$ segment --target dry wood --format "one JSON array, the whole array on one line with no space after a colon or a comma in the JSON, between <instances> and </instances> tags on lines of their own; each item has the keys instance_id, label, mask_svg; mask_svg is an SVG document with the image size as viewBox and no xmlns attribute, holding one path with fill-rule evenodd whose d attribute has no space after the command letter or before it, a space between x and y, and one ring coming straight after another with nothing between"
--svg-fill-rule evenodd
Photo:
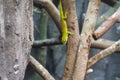
<instances>
[{"instance_id":1,"label":"dry wood","mask_svg":"<svg viewBox=\"0 0 120 80\"><path fill-rule=\"evenodd\" d=\"M84 80L85 78L86 71L87 67L87 63L88 59L89 51L92 39L92 36L91 36L94 29L98 13L99 7L101 1L99 0L90 0L88 7L87 13L85 19L83 26L82 33L80 38L80 42L77 55L76 57L76 61L73 74L72 79L73 80Z\"/></svg>"},{"instance_id":2,"label":"dry wood","mask_svg":"<svg viewBox=\"0 0 120 80\"><path fill-rule=\"evenodd\" d=\"M120 12L120 6L117 11L104 22L103 21L103 25L102 23L100 27L99 25L99 27L93 34L94 39L98 39L99 38L107 32L118 20L119 22Z\"/></svg>"},{"instance_id":3,"label":"dry wood","mask_svg":"<svg viewBox=\"0 0 120 80\"><path fill-rule=\"evenodd\" d=\"M74 11L75 11L75 7L74 6L70 7L71 5L70 1L66 2L68 1L63 1L64 3L62 4L66 4L67 3L67 8L65 5L65 9L68 13L68 19L67 17L68 27L71 32L75 33L74 35L70 36L70 38L68 42L67 60L66 63L65 67L65 71L63 79L65 80L69 80L70 79L72 75L73 69L74 66L73 66L75 58L76 53L75 52L77 48L76 49L77 44L79 40L78 38L79 38L77 30L77 27L74 26L78 26L78 23L75 21L77 20L76 15ZM51 1L45 0L34 0L35 5L44 7L48 12L53 19L57 25L60 31L61 26L60 28L60 18L58 10L57 10ZM83 29L81 38L84 38L85 40L86 41L82 40L81 40L80 44L81 44L85 44L82 46L80 45L79 47L80 49L78 50L81 50L81 47L84 47L86 51L87 49L88 51L83 52L85 51L82 52L87 53L89 52L89 49L91 42L91 35L94 28L94 24L95 23L91 23L85 26L89 26L84 28ZM101 43L102 42L93 42L92 46L95 47L95 46L101 48L105 48L111 45L106 44L105 46L103 43L103 47L102 45L100 46L97 46L101 44ZM88 54L86 54L84 59L81 59L85 61L85 66L86 64ZM80 66L76 65L75 66L76 69L75 70L80 69L79 68L79 67ZM98 10L97 8L92 12L96 11L95 13L96 15ZM114 24L117 21L120 21L120 19L113 20L116 21L114 22L113 22ZM86 18L86 22L88 21L89 23L89 19ZM86 67L82 70L84 70L83 74L86 70L85 70L86 68ZM79 75L74 75L76 76L73 76L73 79L76 78L74 77ZM74 4L73 2L75 1L71 0L72 4ZM76 38L76 42L73 41L73 37L75 41ZM74 45L75 47L73 47L73 45L74 43L76 45ZM73 9L73 10L70 9L74 8ZM93 18L92 16L91 20ZM88 33L86 32L87 30L88 32ZM78 66L78 68L76 68L77 66ZM93 1L95 0L90 0ZM68 3L70 4L69 6ZM59 40L58 43L59 45ZM78 63L80 62L79 60ZM94 22L94 20L92 21ZM77 35L76 33L77 31ZM120 50L119 48L118 50ZM53 10L55 11L52 11ZM91 26L93 27L90 27ZM86 42L87 41L89 42ZM112 42L111 43L112 45ZM86 44L87 43L89 44ZM79 54L79 51L78 52Z\"/></svg>"},{"instance_id":4,"label":"dry wood","mask_svg":"<svg viewBox=\"0 0 120 80\"><path fill-rule=\"evenodd\" d=\"M112 45L115 41L112 41L103 39L99 39L97 40L93 40L91 46L93 48L103 49L107 48ZM119 49L119 51L120 51L120 50Z\"/></svg>"},{"instance_id":5,"label":"dry wood","mask_svg":"<svg viewBox=\"0 0 120 80\"><path fill-rule=\"evenodd\" d=\"M58 10L52 2L51 0L33 0L35 6L39 7L40 9L41 7L41 6L45 9L54 21L58 28L61 33L61 28L60 19L60 15Z\"/></svg>"},{"instance_id":6,"label":"dry wood","mask_svg":"<svg viewBox=\"0 0 120 80\"><path fill-rule=\"evenodd\" d=\"M65 66L64 71L63 80L70 80L73 72L75 58L76 56L77 50L79 39L79 34L78 21L76 13L75 0L63 0L63 7L65 12L66 10L67 15L67 19L68 31L72 32L74 34L70 35L69 36L69 37L67 45L67 54Z\"/></svg>"},{"instance_id":7,"label":"dry wood","mask_svg":"<svg viewBox=\"0 0 120 80\"><path fill-rule=\"evenodd\" d=\"M34 41L34 42L32 47L35 48L39 48L45 46L57 45L61 45L62 44L60 40L61 39L55 38L50 39L40 40ZM99 39L97 40L93 40L91 46L91 48L102 49L108 48L109 47L116 42L114 41L112 41L103 39ZM117 50L117 52L120 52L120 50Z\"/></svg>"},{"instance_id":8,"label":"dry wood","mask_svg":"<svg viewBox=\"0 0 120 80\"><path fill-rule=\"evenodd\" d=\"M33 48L39 48L43 46L58 45L62 44L60 39L56 38L53 38L51 39L40 40L34 41L33 46Z\"/></svg>"},{"instance_id":9,"label":"dry wood","mask_svg":"<svg viewBox=\"0 0 120 80\"><path fill-rule=\"evenodd\" d=\"M88 69L90 67L100 60L107 56L111 54L117 50L120 50L120 40L114 43L114 44L107 48L98 53L94 56L89 59L88 64Z\"/></svg>"},{"instance_id":10,"label":"dry wood","mask_svg":"<svg viewBox=\"0 0 120 80\"><path fill-rule=\"evenodd\" d=\"M39 73L44 80L55 80L45 68L36 60L31 56L30 57L30 64L36 71L37 72Z\"/></svg>"},{"instance_id":11,"label":"dry wood","mask_svg":"<svg viewBox=\"0 0 120 80\"><path fill-rule=\"evenodd\" d=\"M107 18L114 14L120 6L120 3L118 3L116 4L104 13L99 17L98 18L96 24L96 28L100 26L106 19L105 19L101 17L104 16L106 18ZM106 1L107 0L105 0L105 1Z\"/></svg>"}]
</instances>

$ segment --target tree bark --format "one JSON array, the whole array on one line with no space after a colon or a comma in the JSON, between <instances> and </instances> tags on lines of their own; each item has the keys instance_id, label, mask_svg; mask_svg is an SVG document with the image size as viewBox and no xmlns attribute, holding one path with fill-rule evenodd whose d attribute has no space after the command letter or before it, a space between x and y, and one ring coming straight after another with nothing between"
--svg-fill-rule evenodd
<instances>
[{"instance_id":1,"label":"tree bark","mask_svg":"<svg viewBox=\"0 0 120 80\"><path fill-rule=\"evenodd\" d=\"M96 21L99 8L99 7L101 0L90 0L89 3L86 15L83 26L82 32L80 38L80 42L79 47L77 51L78 52L76 56L74 71L73 73L72 80L84 80L85 78L85 77L87 66L88 57L91 44L92 40L92 33L94 29Z\"/></svg>"},{"instance_id":2,"label":"tree bark","mask_svg":"<svg viewBox=\"0 0 120 80\"><path fill-rule=\"evenodd\" d=\"M118 3L116 4L107 11L104 13L99 17L98 18L96 24L96 28L100 26L106 19L107 18L114 14L119 7L120 5L120 3ZM106 18L101 18L104 17Z\"/></svg>"},{"instance_id":3,"label":"tree bark","mask_svg":"<svg viewBox=\"0 0 120 80\"><path fill-rule=\"evenodd\" d=\"M89 59L88 64L88 68L95 64L96 63L100 60L104 58L109 55L110 55L115 52L115 51L120 50L120 40L119 40L113 44L109 47L103 50L95 55Z\"/></svg>"},{"instance_id":4,"label":"tree bark","mask_svg":"<svg viewBox=\"0 0 120 80\"><path fill-rule=\"evenodd\" d=\"M120 11L120 6L117 11L111 16L107 19L106 20L106 21L101 24L93 34L94 39L97 39L104 35L117 21L118 23L118 21L120 14L119 15Z\"/></svg>"},{"instance_id":5,"label":"tree bark","mask_svg":"<svg viewBox=\"0 0 120 80\"><path fill-rule=\"evenodd\" d=\"M63 80L70 80L73 72L74 64L77 51L77 49L79 41L79 30L77 17L76 12L75 4L75 0L63 0L63 7L64 9L67 13L67 19L68 31L72 32L74 34L70 35L69 36L69 37L67 45L67 53L66 62L64 70L64 73Z\"/></svg>"},{"instance_id":6,"label":"tree bark","mask_svg":"<svg viewBox=\"0 0 120 80\"><path fill-rule=\"evenodd\" d=\"M38 74L40 74L43 79L46 80L55 80L45 68L36 60L31 56L30 57L30 65L36 70ZM37 79L38 79L38 78L37 77Z\"/></svg>"},{"instance_id":7,"label":"tree bark","mask_svg":"<svg viewBox=\"0 0 120 80\"><path fill-rule=\"evenodd\" d=\"M32 0L0 0L0 80L23 80L26 67L28 63L29 55L32 43L33 43L33 30L32 13L32 4L33 6Z\"/></svg>"}]
</instances>

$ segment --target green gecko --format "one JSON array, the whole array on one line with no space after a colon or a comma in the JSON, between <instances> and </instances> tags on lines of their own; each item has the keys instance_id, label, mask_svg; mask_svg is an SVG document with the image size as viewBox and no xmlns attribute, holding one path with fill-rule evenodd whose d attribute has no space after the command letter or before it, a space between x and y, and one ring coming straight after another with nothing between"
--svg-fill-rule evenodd
<instances>
[{"instance_id":1,"label":"green gecko","mask_svg":"<svg viewBox=\"0 0 120 80\"><path fill-rule=\"evenodd\" d=\"M61 28L62 36L61 40L62 44L66 45L65 44L67 43L68 37L69 34L73 34L72 33L68 31L67 26L66 17L67 19L67 13L64 11L63 10L62 1L60 0L60 10L61 24Z\"/></svg>"}]
</instances>

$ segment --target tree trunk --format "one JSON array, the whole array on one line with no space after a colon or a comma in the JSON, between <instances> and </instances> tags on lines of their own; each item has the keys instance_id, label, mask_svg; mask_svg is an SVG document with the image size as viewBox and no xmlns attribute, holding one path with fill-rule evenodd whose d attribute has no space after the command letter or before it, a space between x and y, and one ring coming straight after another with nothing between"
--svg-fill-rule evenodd
<instances>
[{"instance_id":1,"label":"tree trunk","mask_svg":"<svg viewBox=\"0 0 120 80\"><path fill-rule=\"evenodd\" d=\"M23 80L26 67L28 63L29 55L32 43L33 43L33 30L32 13L32 0L0 0L0 80Z\"/></svg>"}]
</instances>

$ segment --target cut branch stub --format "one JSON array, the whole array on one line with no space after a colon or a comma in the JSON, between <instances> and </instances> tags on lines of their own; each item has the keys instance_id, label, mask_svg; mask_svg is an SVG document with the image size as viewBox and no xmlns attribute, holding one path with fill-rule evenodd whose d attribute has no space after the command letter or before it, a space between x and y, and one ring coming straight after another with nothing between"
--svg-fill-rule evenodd
<instances>
[{"instance_id":1,"label":"cut branch stub","mask_svg":"<svg viewBox=\"0 0 120 80\"><path fill-rule=\"evenodd\" d=\"M117 11L110 17L104 22L103 23L100 27L99 25L99 27L93 34L93 38L96 39L97 39L104 35L115 23L119 21L120 13L120 6Z\"/></svg>"}]
</instances>

